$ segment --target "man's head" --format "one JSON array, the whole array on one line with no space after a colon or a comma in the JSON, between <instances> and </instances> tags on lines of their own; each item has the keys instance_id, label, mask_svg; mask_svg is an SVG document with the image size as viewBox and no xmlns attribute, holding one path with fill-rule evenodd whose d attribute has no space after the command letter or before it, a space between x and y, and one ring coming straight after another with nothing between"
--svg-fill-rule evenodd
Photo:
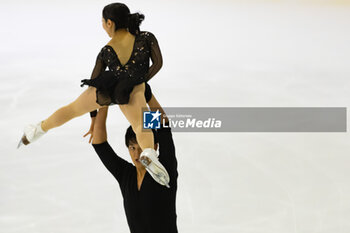
<instances>
[{"instance_id":1,"label":"man's head","mask_svg":"<svg viewBox=\"0 0 350 233\"><path fill-rule=\"evenodd\" d=\"M137 141L136 136L131 126L129 126L126 131L125 138L125 143L128 148L129 152L129 153L134 164L137 168L143 168L143 165L138 161L142 152L142 150ZM156 134L157 133L153 130L152 129L154 141L154 149L157 150L158 146L158 142Z\"/></svg>"}]
</instances>

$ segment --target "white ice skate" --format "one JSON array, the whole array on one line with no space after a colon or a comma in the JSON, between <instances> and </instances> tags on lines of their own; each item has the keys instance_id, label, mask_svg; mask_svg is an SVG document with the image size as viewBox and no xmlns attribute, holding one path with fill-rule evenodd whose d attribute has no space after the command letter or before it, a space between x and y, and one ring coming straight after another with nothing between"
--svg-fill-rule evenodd
<instances>
[{"instance_id":1,"label":"white ice skate","mask_svg":"<svg viewBox=\"0 0 350 233\"><path fill-rule=\"evenodd\" d=\"M144 149L140 156L140 161L146 169L156 182L169 188L170 188L169 184L170 180L169 176L166 170L163 165L159 162L157 153L154 149L150 148L145 148L147 149Z\"/></svg>"},{"instance_id":2,"label":"white ice skate","mask_svg":"<svg viewBox=\"0 0 350 233\"><path fill-rule=\"evenodd\" d=\"M29 125L25 127L23 136L22 137L17 147L18 149L22 144L27 145L35 141L39 138L46 133L42 128L41 126L41 122L40 122L35 125Z\"/></svg>"}]
</instances>

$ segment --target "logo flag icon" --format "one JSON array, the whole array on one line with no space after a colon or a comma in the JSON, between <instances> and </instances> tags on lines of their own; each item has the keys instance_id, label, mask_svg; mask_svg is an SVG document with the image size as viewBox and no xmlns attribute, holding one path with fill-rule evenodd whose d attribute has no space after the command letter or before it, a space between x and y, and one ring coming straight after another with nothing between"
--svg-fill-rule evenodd
<instances>
[{"instance_id":1,"label":"logo flag icon","mask_svg":"<svg viewBox=\"0 0 350 233\"><path fill-rule=\"evenodd\" d=\"M143 114L143 128L146 129L159 129L160 127L160 118L161 114L158 109L156 112L152 111L144 111Z\"/></svg>"}]
</instances>

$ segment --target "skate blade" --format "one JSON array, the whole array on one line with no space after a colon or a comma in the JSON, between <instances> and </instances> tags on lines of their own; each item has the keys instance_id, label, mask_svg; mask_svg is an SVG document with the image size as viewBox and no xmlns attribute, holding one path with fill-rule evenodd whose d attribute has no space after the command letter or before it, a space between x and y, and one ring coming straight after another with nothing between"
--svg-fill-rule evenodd
<instances>
[{"instance_id":1,"label":"skate blade","mask_svg":"<svg viewBox=\"0 0 350 233\"><path fill-rule=\"evenodd\" d=\"M152 163L161 171L162 171L162 169L154 163L152 162L150 163L148 164L142 160L141 161L141 162L145 167L148 172L154 175L151 176L155 179L155 181L162 185L168 187L166 188L170 188L170 186L168 182L166 180L164 173L156 173L152 171L154 170L150 169L150 166L148 166Z\"/></svg>"},{"instance_id":2,"label":"skate blade","mask_svg":"<svg viewBox=\"0 0 350 233\"><path fill-rule=\"evenodd\" d=\"M21 147L23 145L28 145L30 143L25 135L23 135L19 142L17 146L17 149Z\"/></svg>"},{"instance_id":3,"label":"skate blade","mask_svg":"<svg viewBox=\"0 0 350 233\"><path fill-rule=\"evenodd\" d=\"M147 170L152 173L155 176L152 178L156 177L155 181L156 179L156 183L157 182L162 185L168 187L166 188L170 188L170 186L166 180L164 174L160 173L159 175L159 173L155 173L150 169Z\"/></svg>"},{"instance_id":4,"label":"skate blade","mask_svg":"<svg viewBox=\"0 0 350 233\"><path fill-rule=\"evenodd\" d=\"M18 149L23 145L23 142L21 138L17 146L17 150Z\"/></svg>"}]
</instances>

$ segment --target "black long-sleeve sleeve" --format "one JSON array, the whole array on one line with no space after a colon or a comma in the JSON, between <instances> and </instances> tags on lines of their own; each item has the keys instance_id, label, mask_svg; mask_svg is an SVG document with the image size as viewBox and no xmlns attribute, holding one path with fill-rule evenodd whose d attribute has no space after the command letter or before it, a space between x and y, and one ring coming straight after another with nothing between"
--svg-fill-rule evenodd
<instances>
[{"instance_id":1,"label":"black long-sleeve sleeve","mask_svg":"<svg viewBox=\"0 0 350 233\"><path fill-rule=\"evenodd\" d=\"M106 64L104 62L102 58L102 53L103 51L101 50L98 55L96 59L95 65L90 78L93 79L99 76L99 74L106 70ZM97 110L90 112L90 116L92 117L96 117L97 113Z\"/></svg>"},{"instance_id":2,"label":"black long-sleeve sleeve","mask_svg":"<svg viewBox=\"0 0 350 233\"><path fill-rule=\"evenodd\" d=\"M103 55L102 57L103 50L101 50L97 56L94 68L91 75L91 79L95 79L94 78L98 77L98 75L104 71L105 71L106 67L106 65L103 60Z\"/></svg>"},{"instance_id":3,"label":"black long-sleeve sleeve","mask_svg":"<svg viewBox=\"0 0 350 233\"><path fill-rule=\"evenodd\" d=\"M104 165L109 171L117 180L120 184L123 178L123 177L126 173L126 169L132 169L133 165L120 157L116 154L107 141L100 144L92 144L96 152Z\"/></svg>"},{"instance_id":4,"label":"black long-sleeve sleeve","mask_svg":"<svg viewBox=\"0 0 350 233\"><path fill-rule=\"evenodd\" d=\"M172 184L172 180L178 176L177 169L177 162L174 143L172 135L171 129L167 123L164 127L163 124L162 124L160 129L157 129L157 136L159 144L159 160L167 170L169 174L170 178L170 187Z\"/></svg>"},{"instance_id":5,"label":"black long-sleeve sleeve","mask_svg":"<svg viewBox=\"0 0 350 233\"><path fill-rule=\"evenodd\" d=\"M152 65L151 65L147 74L146 79L148 81L161 69L163 62L162 56L158 42L155 36L151 33L148 34L150 34L148 40L149 45L151 48L151 55Z\"/></svg>"}]
</instances>

